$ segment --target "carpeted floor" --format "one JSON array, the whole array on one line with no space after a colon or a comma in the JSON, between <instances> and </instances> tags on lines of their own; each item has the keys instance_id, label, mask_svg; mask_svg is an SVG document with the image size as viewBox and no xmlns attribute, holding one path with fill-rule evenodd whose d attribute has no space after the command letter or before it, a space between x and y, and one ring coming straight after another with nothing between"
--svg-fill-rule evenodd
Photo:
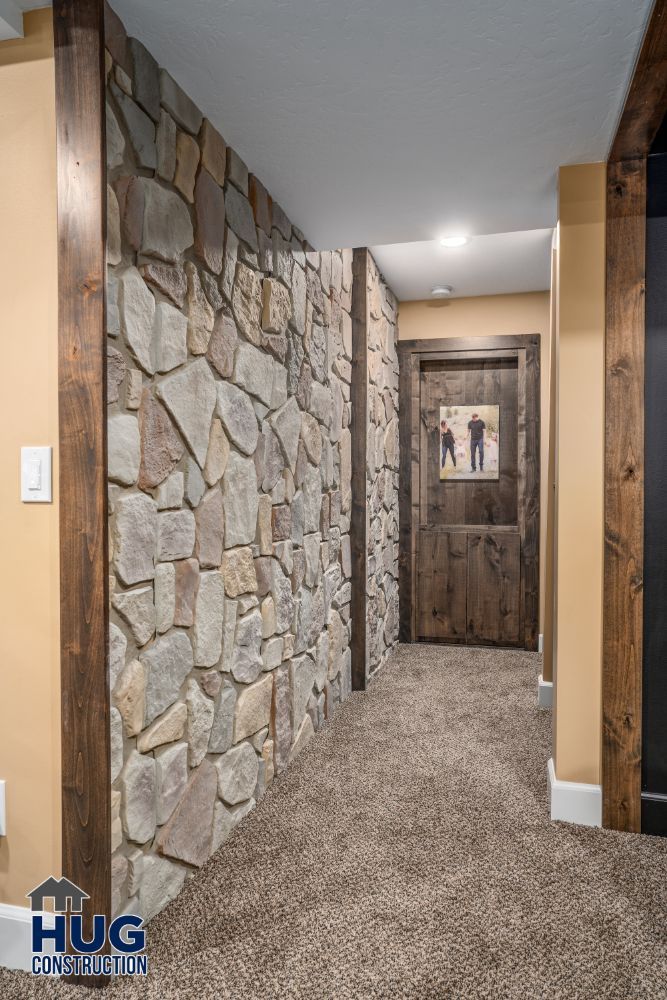
<instances>
[{"instance_id":1,"label":"carpeted floor","mask_svg":"<svg viewBox=\"0 0 667 1000\"><path fill-rule=\"evenodd\" d=\"M148 981L115 981L104 994L109 998L269 1000L334 1000L458 998L469 1000L604 1000L656 1000L667 997L667 841L549 823L546 791L546 765L550 752L550 714L536 710L537 657L522 652L418 646L402 647L365 695L354 695L220 851L148 929L150 968ZM5 1000L38 997L90 997L89 991L0 970L0 996Z\"/></svg>"}]
</instances>

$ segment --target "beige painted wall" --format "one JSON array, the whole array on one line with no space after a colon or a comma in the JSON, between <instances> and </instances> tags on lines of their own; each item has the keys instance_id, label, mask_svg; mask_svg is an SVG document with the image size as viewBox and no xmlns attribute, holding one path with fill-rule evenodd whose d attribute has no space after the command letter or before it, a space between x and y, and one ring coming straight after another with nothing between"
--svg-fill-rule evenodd
<instances>
[{"instance_id":1,"label":"beige painted wall","mask_svg":"<svg viewBox=\"0 0 667 1000\"><path fill-rule=\"evenodd\" d=\"M0 902L26 906L25 894L47 875L60 873L60 775L58 521L57 501L50 505L20 503L19 462L21 445L57 445L57 265L54 65L51 10L40 10L25 15L26 38L0 43L0 218L3 224L0 245L0 326L3 336L3 387L0 396L0 550L3 559L0 580L0 779L6 779L8 836L0 839ZM54 487L57 483L57 465L54 461Z\"/></svg>"},{"instance_id":2,"label":"beige painted wall","mask_svg":"<svg viewBox=\"0 0 667 1000\"><path fill-rule=\"evenodd\" d=\"M399 340L413 339L510 335L541 333L541 485L540 570L540 632L544 631L545 585L550 569L550 556L547 549L547 500L549 432L550 346L551 317L550 311L550 292L540 292L451 299L444 301L431 300L401 303L399 309Z\"/></svg>"},{"instance_id":3,"label":"beige painted wall","mask_svg":"<svg viewBox=\"0 0 667 1000\"><path fill-rule=\"evenodd\" d=\"M603 560L604 409L605 259L605 164L597 163L563 167L559 174L558 291L557 513L556 517L557 605L554 707L554 764L559 780L600 783Z\"/></svg>"}]
</instances>

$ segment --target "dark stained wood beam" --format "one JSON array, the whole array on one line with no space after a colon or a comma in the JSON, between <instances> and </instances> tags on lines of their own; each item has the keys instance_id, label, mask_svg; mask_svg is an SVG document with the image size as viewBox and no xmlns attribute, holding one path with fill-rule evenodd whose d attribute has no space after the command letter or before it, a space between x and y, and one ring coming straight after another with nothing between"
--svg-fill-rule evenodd
<instances>
[{"instance_id":1,"label":"dark stained wood beam","mask_svg":"<svg viewBox=\"0 0 667 1000\"><path fill-rule=\"evenodd\" d=\"M59 377L61 663L62 730L62 872L90 896L84 907L84 935L91 936L92 914L111 914L110 853L111 847L109 698L107 665L108 597L105 300L106 217L104 63L104 0L53 0L55 59L58 187ZM86 977L80 981L89 986L104 985L105 980Z\"/></svg>"},{"instance_id":2,"label":"dark stained wood beam","mask_svg":"<svg viewBox=\"0 0 667 1000\"><path fill-rule=\"evenodd\" d=\"M369 251L365 248L356 248L353 253L352 322L351 439L352 500L350 531L352 581L351 612L352 627L351 646L351 659L352 689L364 691L367 685L367 624L366 620L367 600L367 499L366 486L367 448L366 429L368 425L368 361L367 354L368 330L367 280Z\"/></svg>"}]
</instances>

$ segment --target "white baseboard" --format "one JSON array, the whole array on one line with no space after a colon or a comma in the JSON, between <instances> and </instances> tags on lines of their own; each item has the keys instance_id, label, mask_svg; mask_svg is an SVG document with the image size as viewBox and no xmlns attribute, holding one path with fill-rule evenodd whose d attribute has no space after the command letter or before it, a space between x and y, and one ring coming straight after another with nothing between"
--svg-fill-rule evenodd
<instances>
[{"instance_id":1,"label":"white baseboard","mask_svg":"<svg viewBox=\"0 0 667 1000\"><path fill-rule=\"evenodd\" d=\"M541 632L538 636L538 653L543 653L544 637L544 636Z\"/></svg>"},{"instance_id":2,"label":"white baseboard","mask_svg":"<svg viewBox=\"0 0 667 1000\"><path fill-rule=\"evenodd\" d=\"M27 971L31 971L32 943L31 938L32 926L31 921L32 913L30 908L0 903L0 966ZM54 915L50 913L41 913L45 926L55 926ZM50 950L47 944L45 951Z\"/></svg>"},{"instance_id":3,"label":"white baseboard","mask_svg":"<svg viewBox=\"0 0 667 1000\"><path fill-rule=\"evenodd\" d=\"M563 821L586 826L601 827L602 823L602 793L601 786L597 785L559 780L556 776L553 759L549 759L548 766L548 773L551 820Z\"/></svg>"},{"instance_id":4,"label":"white baseboard","mask_svg":"<svg viewBox=\"0 0 667 1000\"><path fill-rule=\"evenodd\" d=\"M540 674L538 678L538 707L544 709L548 709L552 708L553 702L553 682L544 681L543 676Z\"/></svg>"}]
</instances>

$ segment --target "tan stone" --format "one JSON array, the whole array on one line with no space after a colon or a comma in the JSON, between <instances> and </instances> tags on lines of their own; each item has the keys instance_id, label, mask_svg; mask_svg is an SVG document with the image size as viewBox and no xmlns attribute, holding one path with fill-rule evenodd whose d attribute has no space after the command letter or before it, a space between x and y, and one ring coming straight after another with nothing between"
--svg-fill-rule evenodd
<instances>
[{"instance_id":1,"label":"tan stone","mask_svg":"<svg viewBox=\"0 0 667 1000\"><path fill-rule=\"evenodd\" d=\"M176 142L176 167L173 181L174 185L191 204L194 200L194 192L196 176L200 155L198 144L191 136L179 131Z\"/></svg>"},{"instance_id":2,"label":"tan stone","mask_svg":"<svg viewBox=\"0 0 667 1000\"><path fill-rule=\"evenodd\" d=\"M224 553L222 563L222 572L227 596L234 598L242 594L253 593L257 590L257 581L252 551L251 547L245 547L228 550Z\"/></svg>"},{"instance_id":3,"label":"tan stone","mask_svg":"<svg viewBox=\"0 0 667 1000\"><path fill-rule=\"evenodd\" d=\"M124 729L127 736L135 736L140 733L144 723L146 680L144 667L137 659L129 663L121 673L114 690L114 701L123 719Z\"/></svg>"},{"instance_id":4,"label":"tan stone","mask_svg":"<svg viewBox=\"0 0 667 1000\"><path fill-rule=\"evenodd\" d=\"M286 331L291 314L291 299L289 290L278 280L271 278L266 278L263 282L263 306L261 326L264 331L269 333L282 334Z\"/></svg>"},{"instance_id":5,"label":"tan stone","mask_svg":"<svg viewBox=\"0 0 667 1000\"><path fill-rule=\"evenodd\" d=\"M196 533L195 554L202 568L215 568L220 566L222 560L224 525L224 516L222 494L217 487L206 494L195 511Z\"/></svg>"},{"instance_id":6,"label":"tan stone","mask_svg":"<svg viewBox=\"0 0 667 1000\"><path fill-rule=\"evenodd\" d=\"M143 388L143 377L141 371L134 369L128 372L128 377L126 383L126 390L125 405L128 410L139 410Z\"/></svg>"},{"instance_id":7,"label":"tan stone","mask_svg":"<svg viewBox=\"0 0 667 1000\"><path fill-rule=\"evenodd\" d=\"M107 184L107 263L111 265L117 265L121 260L120 212L116 195L113 189Z\"/></svg>"},{"instance_id":8,"label":"tan stone","mask_svg":"<svg viewBox=\"0 0 667 1000\"><path fill-rule=\"evenodd\" d=\"M261 750L261 756L265 764L265 771L264 773L265 783L267 787L272 782L274 775L274 764L273 760L274 744L272 739L266 739L263 744Z\"/></svg>"},{"instance_id":9,"label":"tan stone","mask_svg":"<svg viewBox=\"0 0 667 1000\"><path fill-rule=\"evenodd\" d=\"M235 281L232 296L232 303L235 317L239 328L248 341L256 346L260 346L261 338L260 322L261 316L261 291L260 278L257 273L246 265L239 261L236 267Z\"/></svg>"},{"instance_id":10,"label":"tan stone","mask_svg":"<svg viewBox=\"0 0 667 1000\"><path fill-rule=\"evenodd\" d=\"M195 355L205 354L208 348L214 324L215 314L203 290L197 269L192 262L186 262L186 269L188 288L187 298L188 304L188 347L191 353Z\"/></svg>"},{"instance_id":11,"label":"tan stone","mask_svg":"<svg viewBox=\"0 0 667 1000\"><path fill-rule=\"evenodd\" d=\"M272 674L268 674L261 679L245 688L238 697L236 704L234 720L234 744L246 738L253 735L270 723L273 682Z\"/></svg>"},{"instance_id":12,"label":"tan stone","mask_svg":"<svg viewBox=\"0 0 667 1000\"><path fill-rule=\"evenodd\" d=\"M196 559L185 559L175 563L175 592L174 625L190 628L194 623L195 608L199 584L199 565Z\"/></svg>"},{"instance_id":13,"label":"tan stone","mask_svg":"<svg viewBox=\"0 0 667 1000\"><path fill-rule=\"evenodd\" d=\"M217 416L212 422L209 444L205 466L203 472L206 484L213 487L222 477L226 467L230 452L230 445L220 420Z\"/></svg>"},{"instance_id":14,"label":"tan stone","mask_svg":"<svg viewBox=\"0 0 667 1000\"><path fill-rule=\"evenodd\" d=\"M202 164L222 188L225 181L227 146L222 136L212 125L208 119L203 120L200 137Z\"/></svg>"},{"instance_id":15,"label":"tan stone","mask_svg":"<svg viewBox=\"0 0 667 1000\"><path fill-rule=\"evenodd\" d=\"M141 442L141 459L138 483L140 489L145 490L159 485L170 473L183 455L184 447L166 411L147 388L143 391L139 414L139 423Z\"/></svg>"},{"instance_id":16,"label":"tan stone","mask_svg":"<svg viewBox=\"0 0 667 1000\"><path fill-rule=\"evenodd\" d=\"M263 494L259 496L256 542L259 547L260 556L272 555L272 506L271 497Z\"/></svg>"},{"instance_id":17,"label":"tan stone","mask_svg":"<svg viewBox=\"0 0 667 1000\"><path fill-rule=\"evenodd\" d=\"M213 814L217 796L217 770L209 760L203 760L199 766L192 774L182 798L168 821L161 829L156 840L156 847L160 854L200 867L211 854L212 848Z\"/></svg>"},{"instance_id":18,"label":"tan stone","mask_svg":"<svg viewBox=\"0 0 667 1000\"><path fill-rule=\"evenodd\" d=\"M225 305L215 321L207 352L207 358L222 378L229 378L233 375L234 355L238 341L238 335L235 322L227 307Z\"/></svg>"},{"instance_id":19,"label":"tan stone","mask_svg":"<svg viewBox=\"0 0 667 1000\"><path fill-rule=\"evenodd\" d=\"M267 596L262 602L261 606L262 626L262 638L266 639L274 635L276 628L276 618L275 603L272 596Z\"/></svg>"},{"instance_id":20,"label":"tan stone","mask_svg":"<svg viewBox=\"0 0 667 1000\"><path fill-rule=\"evenodd\" d=\"M141 753L146 753L158 746L173 742L182 738L184 734L187 717L186 705L180 702L173 705L147 729L138 736L137 743L137 750Z\"/></svg>"}]
</instances>

